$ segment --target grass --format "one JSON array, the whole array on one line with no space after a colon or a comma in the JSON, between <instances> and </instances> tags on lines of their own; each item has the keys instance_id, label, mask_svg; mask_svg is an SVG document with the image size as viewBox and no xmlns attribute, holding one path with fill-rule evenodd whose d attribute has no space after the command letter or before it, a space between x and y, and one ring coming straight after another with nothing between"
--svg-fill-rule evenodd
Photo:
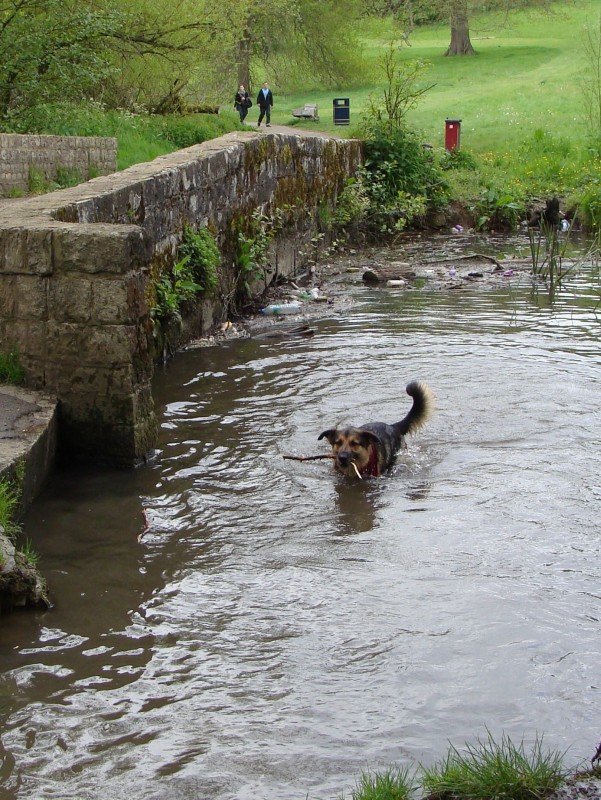
<instances>
[{"instance_id":1,"label":"grass","mask_svg":"<svg viewBox=\"0 0 601 800\"><path fill-rule=\"evenodd\" d=\"M408 770L392 768L384 772L365 773L360 777L356 788L352 793L352 800L410 800L415 790L414 780Z\"/></svg>"},{"instance_id":2,"label":"grass","mask_svg":"<svg viewBox=\"0 0 601 800\"><path fill-rule=\"evenodd\" d=\"M585 113L583 79L588 62L582 45L587 24L594 31L599 19L599 0L583 0L577 3L555 4L549 13L530 11L514 12L507 20L491 15L471 18L471 35L477 56L448 58L443 55L450 39L448 25L420 27L411 34L410 47L401 48L402 59L421 59L429 63L422 84L435 84L406 118L439 153L444 147L445 118L461 118L461 149L475 157L476 170L459 169L447 174L453 195L468 205L479 206L481 195L492 187L501 198L507 194L521 204L528 198L558 194L577 202L589 186L601 184L601 142L595 142L596 152L591 152L591 137ZM289 96L277 96L272 121L347 135L360 135L360 116L367 108L369 95L383 92L376 76L373 85L326 92L318 87ZM394 32L394 22L370 19L361 30L365 52L374 65L384 53ZM332 102L335 96L350 98L351 128L336 127L333 122ZM294 122L290 110L309 101L319 103L320 123Z\"/></svg>"},{"instance_id":3,"label":"grass","mask_svg":"<svg viewBox=\"0 0 601 800\"><path fill-rule=\"evenodd\" d=\"M0 526L8 536L14 537L18 531L18 527L14 521L19 502L19 493L10 482L4 479L0 479Z\"/></svg>"},{"instance_id":4,"label":"grass","mask_svg":"<svg viewBox=\"0 0 601 800\"><path fill-rule=\"evenodd\" d=\"M0 351L0 384L3 383L18 385L22 383L24 379L24 371L19 362L18 354L12 352L6 353Z\"/></svg>"},{"instance_id":5,"label":"grass","mask_svg":"<svg viewBox=\"0 0 601 800\"><path fill-rule=\"evenodd\" d=\"M510 800L540 800L555 791L564 782L568 774L562 765L562 754L555 751L543 751L542 740L537 737L530 754L526 753L523 742L516 746L506 735L498 744L489 734L488 739L475 745L466 745L464 753L452 747L444 761L423 772L423 785L430 800L469 800L488 800L492 798L506 798Z\"/></svg>"},{"instance_id":6,"label":"grass","mask_svg":"<svg viewBox=\"0 0 601 800\"><path fill-rule=\"evenodd\" d=\"M512 800L542 800L557 790L566 780L569 774L562 765L562 753L543 750L542 739L537 737L530 753L526 753L523 742L516 746L505 734L498 743L489 734L486 741L480 741L475 745L466 745L463 753L452 746L445 759L431 768L420 767L421 776L406 769L393 768L382 772L367 772L362 774L352 795L352 800L409 800L418 794L426 800Z\"/></svg>"}]
</instances>

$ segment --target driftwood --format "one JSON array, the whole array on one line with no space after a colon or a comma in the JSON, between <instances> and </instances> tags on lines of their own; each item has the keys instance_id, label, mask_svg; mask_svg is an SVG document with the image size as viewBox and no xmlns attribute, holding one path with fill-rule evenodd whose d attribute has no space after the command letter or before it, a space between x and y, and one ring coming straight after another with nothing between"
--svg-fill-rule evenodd
<instances>
[{"instance_id":1,"label":"driftwood","mask_svg":"<svg viewBox=\"0 0 601 800\"><path fill-rule=\"evenodd\" d=\"M430 262L425 262L422 266L434 266L438 264L468 260L472 259L485 260L495 264L497 268L501 269L504 268L498 260L492 256L486 254L474 253L468 254L455 256L451 256L447 258L440 259Z\"/></svg>"},{"instance_id":2,"label":"driftwood","mask_svg":"<svg viewBox=\"0 0 601 800\"><path fill-rule=\"evenodd\" d=\"M318 454L320 455L306 456L283 455L283 458L287 460L305 461L309 461L327 459L331 459L335 457L331 454Z\"/></svg>"},{"instance_id":3,"label":"driftwood","mask_svg":"<svg viewBox=\"0 0 601 800\"><path fill-rule=\"evenodd\" d=\"M362 274L362 278L365 283L385 283L389 280L410 279L414 279L417 275L408 264L393 264L379 265L376 267L367 268Z\"/></svg>"}]
</instances>

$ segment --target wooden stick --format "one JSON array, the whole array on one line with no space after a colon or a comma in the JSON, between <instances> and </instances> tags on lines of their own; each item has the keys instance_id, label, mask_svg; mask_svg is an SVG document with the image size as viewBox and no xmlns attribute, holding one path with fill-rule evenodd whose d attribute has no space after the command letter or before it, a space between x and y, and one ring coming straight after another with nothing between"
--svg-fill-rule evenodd
<instances>
[{"instance_id":1,"label":"wooden stick","mask_svg":"<svg viewBox=\"0 0 601 800\"><path fill-rule=\"evenodd\" d=\"M283 455L283 458L289 460L304 461L308 461L326 459L332 459L335 457L331 454L319 454L321 455L305 456Z\"/></svg>"}]
</instances>

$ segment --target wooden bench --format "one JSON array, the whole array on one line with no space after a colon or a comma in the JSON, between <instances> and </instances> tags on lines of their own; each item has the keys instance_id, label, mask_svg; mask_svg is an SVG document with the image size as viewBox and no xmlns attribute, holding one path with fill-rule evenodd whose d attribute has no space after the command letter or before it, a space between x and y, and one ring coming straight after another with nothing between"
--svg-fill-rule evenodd
<instances>
[{"instance_id":1,"label":"wooden bench","mask_svg":"<svg viewBox=\"0 0 601 800\"><path fill-rule=\"evenodd\" d=\"M319 119L318 112L318 108L317 104L306 103L303 108L296 109L292 111L292 115L296 118L307 119L318 121Z\"/></svg>"}]
</instances>

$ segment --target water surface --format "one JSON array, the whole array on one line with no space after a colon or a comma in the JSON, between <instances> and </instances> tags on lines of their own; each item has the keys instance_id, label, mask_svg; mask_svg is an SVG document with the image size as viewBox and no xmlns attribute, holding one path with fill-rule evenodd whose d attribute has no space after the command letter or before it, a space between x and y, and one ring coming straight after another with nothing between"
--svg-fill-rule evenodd
<instances>
[{"instance_id":1,"label":"water surface","mask_svg":"<svg viewBox=\"0 0 601 800\"><path fill-rule=\"evenodd\" d=\"M567 750L570 764L591 757L599 737L599 642L601 607L599 548L601 373L598 275L593 268L573 276L553 302L521 280L492 291L396 293L359 286L350 291L357 302L341 314L319 321L313 339L238 341L182 353L155 377L155 396L163 427L156 461L133 473L65 471L55 476L26 519L25 533L39 553L57 605L50 612L16 613L2 620L0 796L6 798L280 800L330 800L350 791L362 770L439 760L448 748L490 733L530 744L542 733L547 747ZM410 406L403 387L413 378L428 381L437 398L437 413L387 477L358 483L335 477L327 462L286 462L282 454L326 452L317 434L336 423L399 420ZM151 526L140 542L144 512Z\"/></svg>"}]
</instances>

